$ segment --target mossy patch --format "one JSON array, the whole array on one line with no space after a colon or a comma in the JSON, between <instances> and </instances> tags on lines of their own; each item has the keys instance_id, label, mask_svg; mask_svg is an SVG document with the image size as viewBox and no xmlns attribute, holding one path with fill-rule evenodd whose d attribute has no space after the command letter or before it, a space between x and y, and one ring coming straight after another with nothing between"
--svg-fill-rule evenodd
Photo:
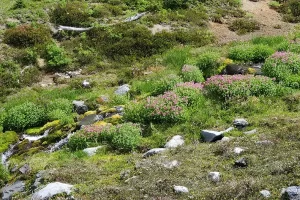
<instances>
[{"instance_id":1,"label":"mossy patch","mask_svg":"<svg viewBox=\"0 0 300 200\"><path fill-rule=\"evenodd\" d=\"M105 119L104 122L113 124L114 125L121 123L123 121L122 118L124 117L118 114L116 114L110 117Z\"/></svg>"},{"instance_id":2,"label":"mossy patch","mask_svg":"<svg viewBox=\"0 0 300 200\"><path fill-rule=\"evenodd\" d=\"M8 149L10 145L16 143L18 140L18 136L16 132L12 131L8 131L4 133L0 133L0 153L4 152Z\"/></svg>"}]
</instances>

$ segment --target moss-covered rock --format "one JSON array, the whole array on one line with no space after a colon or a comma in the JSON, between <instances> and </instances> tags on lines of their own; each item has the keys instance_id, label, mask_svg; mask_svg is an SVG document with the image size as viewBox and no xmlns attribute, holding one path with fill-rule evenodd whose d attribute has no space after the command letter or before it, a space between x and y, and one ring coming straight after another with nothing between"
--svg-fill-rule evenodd
<instances>
[{"instance_id":1,"label":"moss-covered rock","mask_svg":"<svg viewBox=\"0 0 300 200\"><path fill-rule=\"evenodd\" d=\"M85 112L83 116L85 117L86 116L93 115L91 114L96 114L96 111L88 111L86 112Z\"/></svg>"},{"instance_id":2,"label":"moss-covered rock","mask_svg":"<svg viewBox=\"0 0 300 200\"><path fill-rule=\"evenodd\" d=\"M104 126L108 125L108 123L104 121L99 121L95 123L92 125L99 126Z\"/></svg>"},{"instance_id":3,"label":"moss-covered rock","mask_svg":"<svg viewBox=\"0 0 300 200\"><path fill-rule=\"evenodd\" d=\"M12 131L8 131L4 133L0 133L0 153L1 153L7 150L11 144L13 144L17 142L18 140L18 136L16 132Z\"/></svg>"},{"instance_id":4,"label":"moss-covered rock","mask_svg":"<svg viewBox=\"0 0 300 200\"><path fill-rule=\"evenodd\" d=\"M41 135L42 133L42 127L34 127L36 128L31 128L26 130L25 133L25 134L34 136L37 135Z\"/></svg>"},{"instance_id":5,"label":"moss-covered rock","mask_svg":"<svg viewBox=\"0 0 300 200\"><path fill-rule=\"evenodd\" d=\"M60 140L67 135L67 133L62 131L63 130L58 130L54 132L48 135L48 136L41 139L42 145L48 145L52 143L56 142Z\"/></svg>"},{"instance_id":6,"label":"moss-covered rock","mask_svg":"<svg viewBox=\"0 0 300 200\"><path fill-rule=\"evenodd\" d=\"M110 117L105 119L104 122L110 123L114 125L121 123L123 121L122 118L124 117L118 114L116 114Z\"/></svg>"}]
</instances>

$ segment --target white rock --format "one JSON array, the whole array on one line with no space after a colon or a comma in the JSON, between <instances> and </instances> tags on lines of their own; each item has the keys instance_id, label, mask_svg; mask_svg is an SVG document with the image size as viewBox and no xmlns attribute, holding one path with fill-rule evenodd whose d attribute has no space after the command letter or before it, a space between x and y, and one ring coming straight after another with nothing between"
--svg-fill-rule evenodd
<instances>
[{"instance_id":1,"label":"white rock","mask_svg":"<svg viewBox=\"0 0 300 200\"><path fill-rule=\"evenodd\" d=\"M179 166L179 162L176 160L174 160L170 162L165 162L161 165L164 166L165 168L172 169L176 167Z\"/></svg>"},{"instance_id":2,"label":"white rock","mask_svg":"<svg viewBox=\"0 0 300 200\"><path fill-rule=\"evenodd\" d=\"M220 172L210 172L208 176L209 177L211 181L215 182L219 182L220 180Z\"/></svg>"},{"instance_id":3,"label":"white rock","mask_svg":"<svg viewBox=\"0 0 300 200\"><path fill-rule=\"evenodd\" d=\"M165 148L175 148L179 146L182 146L184 144L184 140L182 136L178 135L174 136L173 136L171 140L166 143Z\"/></svg>"},{"instance_id":4,"label":"white rock","mask_svg":"<svg viewBox=\"0 0 300 200\"><path fill-rule=\"evenodd\" d=\"M257 129L252 129L254 130L244 132L244 134L249 134L247 135L252 134L253 134L257 132Z\"/></svg>"},{"instance_id":5,"label":"white rock","mask_svg":"<svg viewBox=\"0 0 300 200\"><path fill-rule=\"evenodd\" d=\"M244 149L239 147L235 147L233 151L234 153L239 155L240 154L245 151Z\"/></svg>"},{"instance_id":6,"label":"white rock","mask_svg":"<svg viewBox=\"0 0 300 200\"><path fill-rule=\"evenodd\" d=\"M223 137L221 140L221 142L229 142L231 139L228 137Z\"/></svg>"},{"instance_id":7,"label":"white rock","mask_svg":"<svg viewBox=\"0 0 300 200\"><path fill-rule=\"evenodd\" d=\"M267 198L271 197L271 195L270 191L266 190L262 190L261 192L260 190L260 194L264 197Z\"/></svg>"},{"instance_id":8,"label":"white rock","mask_svg":"<svg viewBox=\"0 0 300 200\"><path fill-rule=\"evenodd\" d=\"M67 193L65 194L70 195L71 191L73 187L73 185L66 184L58 182L54 182L47 185L47 186L35 193L33 195L31 199L32 200L44 200L49 199L54 196L58 194Z\"/></svg>"},{"instance_id":9,"label":"white rock","mask_svg":"<svg viewBox=\"0 0 300 200\"><path fill-rule=\"evenodd\" d=\"M115 92L116 95L124 95L130 91L130 86L128 84L124 84L124 85L118 87L118 88Z\"/></svg>"},{"instance_id":10,"label":"white rock","mask_svg":"<svg viewBox=\"0 0 300 200\"><path fill-rule=\"evenodd\" d=\"M88 154L88 156L92 156L96 154L97 150L103 147L104 146L99 146L97 147L87 148L83 150L84 152Z\"/></svg>"},{"instance_id":11,"label":"white rock","mask_svg":"<svg viewBox=\"0 0 300 200\"><path fill-rule=\"evenodd\" d=\"M90 86L90 82L89 82L86 80L85 79L82 83L82 86L85 88L89 88Z\"/></svg>"},{"instance_id":12,"label":"white rock","mask_svg":"<svg viewBox=\"0 0 300 200\"><path fill-rule=\"evenodd\" d=\"M149 157L162 152L166 150L166 148L155 148L153 149L152 149L146 152L143 156L143 158Z\"/></svg>"},{"instance_id":13,"label":"white rock","mask_svg":"<svg viewBox=\"0 0 300 200\"><path fill-rule=\"evenodd\" d=\"M245 127L249 125L249 123L247 122L248 121L242 118L238 118L234 120L233 124L238 127Z\"/></svg>"},{"instance_id":14,"label":"white rock","mask_svg":"<svg viewBox=\"0 0 300 200\"><path fill-rule=\"evenodd\" d=\"M188 193L189 191L187 187L181 186L174 186L174 189L175 193Z\"/></svg>"}]
</instances>

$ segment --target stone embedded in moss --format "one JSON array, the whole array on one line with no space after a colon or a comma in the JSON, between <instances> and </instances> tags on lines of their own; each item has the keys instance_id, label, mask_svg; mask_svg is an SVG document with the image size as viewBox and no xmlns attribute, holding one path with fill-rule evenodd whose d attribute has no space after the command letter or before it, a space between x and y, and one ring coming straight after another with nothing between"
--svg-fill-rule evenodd
<instances>
[{"instance_id":1,"label":"stone embedded in moss","mask_svg":"<svg viewBox=\"0 0 300 200\"><path fill-rule=\"evenodd\" d=\"M67 133L60 130L58 130L50 134L46 137L41 139L41 141L43 145L47 145L58 141L60 140L67 135Z\"/></svg>"},{"instance_id":2,"label":"stone embedded in moss","mask_svg":"<svg viewBox=\"0 0 300 200\"><path fill-rule=\"evenodd\" d=\"M115 108L108 108L110 109L103 110L101 113L101 114L112 113L116 113L117 111L117 109Z\"/></svg>"},{"instance_id":3,"label":"stone embedded in moss","mask_svg":"<svg viewBox=\"0 0 300 200\"><path fill-rule=\"evenodd\" d=\"M122 122L122 118L124 117L120 116L122 115L116 114L110 117L105 119L104 121L108 123L110 123L114 125L118 124Z\"/></svg>"},{"instance_id":4,"label":"stone embedded in moss","mask_svg":"<svg viewBox=\"0 0 300 200\"><path fill-rule=\"evenodd\" d=\"M4 152L8 149L10 145L16 143L18 140L18 136L16 132L12 131L7 131L4 133L0 133L0 153Z\"/></svg>"},{"instance_id":5,"label":"stone embedded in moss","mask_svg":"<svg viewBox=\"0 0 300 200\"><path fill-rule=\"evenodd\" d=\"M55 129L61 125L59 120L54 120L54 121L46 123L41 129L42 129L42 132L45 131L50 128L55 128Z\"/></svg>"}]
</instances>

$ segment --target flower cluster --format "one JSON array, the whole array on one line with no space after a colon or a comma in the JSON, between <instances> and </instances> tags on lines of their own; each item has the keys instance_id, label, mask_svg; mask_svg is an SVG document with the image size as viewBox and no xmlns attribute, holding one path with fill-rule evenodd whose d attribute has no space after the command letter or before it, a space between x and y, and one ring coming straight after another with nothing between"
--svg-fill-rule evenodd
<instances>
[{"instance_id":1,"label":"flower cluster","mask_svg":"<svg viewBox=\"0 0 300 200\"><path fill-rule=\"evenodd\" d=\"M218 75L209 78L204 84L204 88L207 93L216 97L220 99L226 100L234 98L247 98L248 96L273 95L276 93L276 89L277 87L273 79L263 76L241 75L235 75L231 76L227 75Z\"/></svg>"},{"instance_id":2,"label":"flower cluster","mask_svg":"<svg viewBox=\"0 0 300 200\"><path fill-rule=\"evenodd\" d=\"M188 101L187 97L181 97L174 92L172 91L168 91L170 92L166 92L162 95L160 95L156 97L148 97L147 100L145 107L149 112L149 116L152 120L157 121L170 121L168 122L176 121L180 120L183 116L183 106L187 105Z\"/></svg>"}]
</instances>

